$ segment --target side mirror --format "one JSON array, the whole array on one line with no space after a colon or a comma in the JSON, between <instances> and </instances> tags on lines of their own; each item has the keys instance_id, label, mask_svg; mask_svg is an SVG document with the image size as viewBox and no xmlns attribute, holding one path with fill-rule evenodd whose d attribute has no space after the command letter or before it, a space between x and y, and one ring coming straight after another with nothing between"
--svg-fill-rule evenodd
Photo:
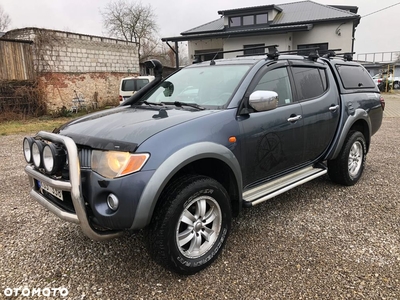
<instances>
[{"instance_id":1,"label":"side mirror","mask_svg":"<svg viewBox=\"0 0 400 300\"><path fill-rule=\"evenodd\" d=\"M266 91L260 90L252 93L249 98L249 104L254 110L259 111L266 111L274 109L278 106L278 95L276 92L272 91Z\"/></svg>"}]
</instances>

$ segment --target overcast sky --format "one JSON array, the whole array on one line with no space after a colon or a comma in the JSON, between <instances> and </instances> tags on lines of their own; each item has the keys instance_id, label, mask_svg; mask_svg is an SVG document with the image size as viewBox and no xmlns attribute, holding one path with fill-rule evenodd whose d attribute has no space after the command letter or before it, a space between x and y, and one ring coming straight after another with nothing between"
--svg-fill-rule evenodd
<instances>
[{"instance_id":1,"label":"overcast sky","mask_svg":"<svg viewBox=\"0 0 400 300\"><path fill-rule=\"evenodd\" d=\"M0 4L9 15L12 21L10 29L26 27L36 27L68 31L92 35L106 35L102 25L102 18L100 12L110 0L0 0ZM154 0L150 1L142 1L142 3L151 3L157 17L157 22L160 29L158 33L160 37L178 36L182 32L219 18L217 11L222 10L251 6L286 3L295 1L289 0L263 0L196 0ZM355 52L359 53L372 52L400 51L400 4L362 19L356 30ZM362 16L400 2L399 0L315 0L321 4L344 5L359 6L358 14Z\"/></svg>"}]
</instances>

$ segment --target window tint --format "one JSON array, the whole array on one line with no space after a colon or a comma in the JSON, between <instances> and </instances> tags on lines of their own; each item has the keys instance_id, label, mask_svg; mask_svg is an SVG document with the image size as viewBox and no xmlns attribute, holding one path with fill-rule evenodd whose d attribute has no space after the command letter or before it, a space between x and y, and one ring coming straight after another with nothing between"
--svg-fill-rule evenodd
<instances>
[{"instance_id":1,"label":"window tint","mask_svg":"<svg viewBox=\"0 0 400 300\"><path fill-rule=\"evenodd\" d=\"M232 17L228 20L230 20L230 27L242 26L241 25L241 17Z\"/></svg>"},{"instance_id":2,"label":"window tint","mask_svg":"<svg viewBox=\"0 0 400 300\"><path fill-rule=\"evenodd\" d=\"M140 90L142 88L148 83L149 83L149 80L147 79L137 79L136 82L136 90Z\"/></svg>"},{"instance_id":3,"label":"window tint","mask_svg":"<svg viewBox=\"0 0 400 300\"><path fill-rule=\"evenodd\" d=\"M344 88L349 89L371 88L375 88L375 84L372 79L367 70L361 66L357 65L336 65L339 74Z\"/></svg>"},{"instance_id":4,"label":"window tint","mask_svg":"<svg viewBox=\"0 0 400 300\"><path fill-rule=\"evenodd\" d=\"M295 83L297 93L300 101L303 100L317 97L323 94L327 88L325 71L321 72L318 68L304 67L293 67L293 72Z\"/></svg>"},{"instance_id":5,"label":"window tint","mask_svg":"<svg viewBox=\"0 0 400 300\"><path fill-rule=\"evenodd\" d=\"M135 89L135 84L134 79L130 79L126 80L123 80L122 85L122 91L134 91Z\"/></svg>"},{"instance_id":6,"label":"window tint","mask_svg":"<svg viewBox=\"0 0 400 300\"><path fill-rule=\"evenodd\" d=\"M268 14L266 13L264 14L262 14L256 15L256 24L263 24L268 23Z\"/></svg>"},{"instance_id":7,"label":"window tint","mask_svg":"<svg viewBox=\"0 0 400 300\"><path fill-rule=\"evenodd\" d=\"M254 15L249 15L251 16L243 16L243 24L244 26L249 25L254 25Z\"/></svg>"},{"instance_id":8,"label":"window tint","mask_svg":"<svg viewBox=\"0 0 400 300\"><path fill-rule=\"evenodd\" d=\"M286 68L278 68L267 72L260 80L256 86L253 91L264 90L270 91L274 91L278 94L279 104L277 105L281 106L289 104L293 102L291 88L287 70Z\"/></svg>"}]
</instances>

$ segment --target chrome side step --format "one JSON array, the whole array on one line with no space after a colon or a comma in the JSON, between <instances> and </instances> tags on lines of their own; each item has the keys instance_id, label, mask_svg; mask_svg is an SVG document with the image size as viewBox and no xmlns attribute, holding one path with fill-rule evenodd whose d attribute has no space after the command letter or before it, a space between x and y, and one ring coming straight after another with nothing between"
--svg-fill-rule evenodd
<instances>
[{"instance_id":1,"label":"chrome side step","mask_svg":"<svg viewBox=\"0 0 400 300\"><path fill-rule=\"evenodd\" d=\"M256 205L272 198L291 189L314 179L323 175L327 173L327 169L321 166L317 167L310 166L294 172L282 177L272 181L266 183L251 189L243 193L243 206L248 207Z\"/></svg>"}]
</instances>

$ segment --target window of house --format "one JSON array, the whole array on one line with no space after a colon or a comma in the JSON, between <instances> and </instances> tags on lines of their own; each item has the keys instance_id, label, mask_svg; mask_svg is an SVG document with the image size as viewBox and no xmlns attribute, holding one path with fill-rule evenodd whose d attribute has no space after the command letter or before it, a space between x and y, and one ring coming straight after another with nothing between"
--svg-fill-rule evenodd
<instances>
[{"instance_id":1,"label":"window of house","mask_svg":"<svg viewBox=\"0 0 400 300\"><path fill-rule=\"evenodd\" d=\"M321 56L327 53L328 47L328 43L319 43L317 44L308 44L298 45L297 48L299 50L311 48L317 48L319 55L321 55ZM304 50L302 51L298 51L298 54L301 55L308 56L311 51L312 50Z\"/></svg>"},{"instance_id":2,"label":"window of house","mask_svg":"<svg viewBox=\"0 0 400 300\"><path fill-rule=\"evenodd\" d=\"M321 70L317 68L307 67L293 67L292 69L297 93L300 101L317 97L321 95L326 91L327 87L326 74L324 70L320 71Z\"/></svg>"},{"instance_id":3,"label":"window of house","mask_svg":"<svg viewBox=\"0 0 400 300\"><path fill-rule=\"evenodd\" d=\"M266 13L264 14L260 14L256 15L256 24L264 24L268 23L268 14Z\"/></svg>"},{"instance_id":4,"label":"window of house","mask_svg":"<svg viewBox=\"0 0 400 300\"><path fill-rule=\"evenodd\" d=\"M371 88L375 88L375 84L372 79L368 72L364 67L357 65L341 65L337 64L335 69L337 69L344 87L344 88L349 89Z\"/></svg>"},{"instance_id":5,"label":"window of house","mask_svg":"<svg viewBox=\"0 0 400 300\"><path fill-rule=\"evenodd\" d=\"M254 15L250 15L248 16L243 16L243 26L254 25Z\"/></svg>"},{"instance_id":6,"label":"window of house","mask_svg":"<svg viewBox=\"0 0 400 300\"><path fill-rule=\"evenodd\" d=\"M293 102L292 93L289 79L288 72L286 67L282 68L279 68L268 71L260 80L254 89L254 91L262 90L267 91L275 91L278 95L278 106L283 106L289 104Z\"/></svg>"},{"instance_id":7,"label":"window of house","mask_svg":"<svg viewBox=\"0 0 400 300\"><path fill-rule=\"evenodd\" d=\"M245 45L243 46L244 50L244 55L252 55L265 54L265 50L264 48L252 49L253 48L261 47L265 47L265 44L253 44L249 45Z\"/></svg>"},{"instance_id":8,"label":"window of house","mask_svg":"<svg viewBox=\"0 0 400 300\"><path fill-rule=\"evenodd\" d=\"M230 27L234 27L241 26L241 17L230 17L229 20Z\"/></svg>"}]
</instances>

